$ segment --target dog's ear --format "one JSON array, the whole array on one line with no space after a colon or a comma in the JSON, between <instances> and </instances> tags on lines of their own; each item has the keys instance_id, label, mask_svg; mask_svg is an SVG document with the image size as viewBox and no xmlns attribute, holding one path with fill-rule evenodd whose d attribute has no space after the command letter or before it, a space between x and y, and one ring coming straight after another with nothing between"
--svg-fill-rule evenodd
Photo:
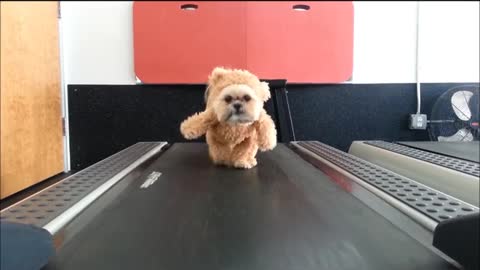
<instances>
[{"instance_id":1,"label":"dog's ear","mask_svg":"<svg viewBox=\"0 0 480 270\"><path fill-rule=\"evenodd\" d=\"M207 87L204 93L204 100L206 104L208 103L208 99L211 91L210 91L212 87L220 82L229 71L228 69L221 67L215 67L211 73L208 78Z\"/></svg>"},{"instance_id":2,"label":"dog's ear","mask_svg":"<svg viewBox=\"0 0 480 270\"><path fill-rule=\"evenodd\" d=\"M222 67L216 67L212 72L209 77L208 82L209 86L213 85L219 82L228 72L228 70Z\"/></svg>"},{"instance_id":3,"label":"dog's ear","mask_svg":"<svg viewBox=\"0 0 480 270\"><path fill-rule=\"evenodd\" d=\"M260 95L261 99L265 102L269 100L271 97L271 95L269 85L267 82L261 82L260 85Z\"/></svg>"}]
</instances>

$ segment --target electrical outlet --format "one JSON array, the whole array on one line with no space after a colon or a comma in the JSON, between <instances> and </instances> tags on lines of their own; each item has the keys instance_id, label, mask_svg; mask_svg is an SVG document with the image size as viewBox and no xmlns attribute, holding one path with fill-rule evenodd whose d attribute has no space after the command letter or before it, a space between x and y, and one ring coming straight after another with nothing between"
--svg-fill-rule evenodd
<instances>
[{"instance_id":1,"label":"electrical outlet","mask_svg":"<svg viewBox=\"0 0 480 270\"><path fill-rule=\"evenodd\" d=\"M411 114L409 120L409 128L412 129L418 129L425 130L427 125L427 118L426 114Z\"/></svg>"}]
</instances>

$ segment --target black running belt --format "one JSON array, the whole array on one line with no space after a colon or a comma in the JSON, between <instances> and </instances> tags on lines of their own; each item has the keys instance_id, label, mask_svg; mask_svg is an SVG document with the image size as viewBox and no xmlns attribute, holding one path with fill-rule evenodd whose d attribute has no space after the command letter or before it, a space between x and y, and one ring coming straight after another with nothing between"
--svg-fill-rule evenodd
<instances>
[{"instance_id":1,"label":"black running belt","mask_svg":"<svg viewBox=\"0 0 480 270\"><path fill-rule=\"evenodd\" d=\"M466 160L479 163L480 161L480 145L478 141L472 142L396 142L399 144L419 149L426 151L449 156Z\"/></svg>"},{"instance_id":2,"label":"black running belt","mask_svg":"<svg viewBox=\"0 0 480 270\"><path fill-rule=\"evenodd\" d=\"M173 145L145 170L144 174L133 182L111 203L99 214L89 222L81 226L75 236L67 240L46 269L207 269L344 269L382 269L456 269L351 195L284 145L280 145L273 151L259 154L257 167L250 170L239 170L213 166L209 160L206 145L194 143ZM97 207L95 202L89 207Z\"/></svg>"}]
</instances>

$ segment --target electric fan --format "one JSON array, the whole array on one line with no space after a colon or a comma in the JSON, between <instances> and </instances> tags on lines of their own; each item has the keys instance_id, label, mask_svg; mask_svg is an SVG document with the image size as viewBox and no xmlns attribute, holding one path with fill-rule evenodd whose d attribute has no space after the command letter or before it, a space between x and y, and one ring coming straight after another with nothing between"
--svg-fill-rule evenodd
<instances>
[{"instance_id":1,"label":"electric fan","mask_svg":"<svg viewBox=\"0 0 480 270\"><path fill-rule=\"evenodd\" d=\"M449 142L472 141L479 141L479 86L461 86L452 88L440 96L435 103L433 107L429 124L429 136L432 141L445 141Z\"/></svg>"}]
</instances>

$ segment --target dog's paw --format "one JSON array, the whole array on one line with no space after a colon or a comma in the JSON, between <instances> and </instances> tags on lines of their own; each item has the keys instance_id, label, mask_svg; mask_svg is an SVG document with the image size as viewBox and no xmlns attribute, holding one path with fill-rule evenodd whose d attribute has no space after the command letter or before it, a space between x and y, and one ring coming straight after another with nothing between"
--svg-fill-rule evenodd
<instances>
[{"instance_id":1,"label":"dog's paw","mask_svg":"<svg viewBox=\"0 0 480 270\"><path fill-rule=\"evenodd\" d=\"M253 166L251 167L255 167L257 165L257 161L256 158L252 158L250 161L250 164Z\"/></svg>"},{"instance_id":2,"label":"dog's paw","mask_svg":"<svg viewBox=\"0 0 480 270\"><path fill-rule=\"evenodd\" d=\"M246 161L236 161L233 163L233 167L241 169L250 169L256 166L257 164L256 158L252 160Z\"/></svg>"},{"instance_id":3,"label":"dog's paw","mask_svg":"<svg viewBox=\"0 0 480 270\"><path fill-rule=\"evenodd\" d=\"M272 150L276 147L277 143L277 140L276 135L277 134L273 135L267 140L266 149L268 150Z\"/></svg>"},{"instance_id":4,"label":"dog's paw","mask_svg":"<svg viewBox=\"0 0 480 270\"><path fill-rule=\"evenodd\" d=\"M182 132L182 133L185 138L186 139L190 140L195 139L199 136L194 132L190 131L184 131L186 132Z\"/></svg>"},{"instance_id":5,"label":"dog's paw","mask_svg":"<svg viewBox=\"0 0 480 270\"><path fill-rule=\"evenodd\" d=\"M200 136L198 134L194 129L188 127L186 124L182 124L180 128L180 131L184 138L189 140L194 139Z\"/></svg>"},{"instance_id":6,"label":"dog's paw","mask_svg":"<svg viewBox=\"0 0 480 270\"><path fill-rule=\"evenodd\" d=\"M272 150L276 147L277 143L277 141L276 136L268 136L264 141L259 144L259 150L263 152L264 151Z\"/></svg>"}]
</instances>

